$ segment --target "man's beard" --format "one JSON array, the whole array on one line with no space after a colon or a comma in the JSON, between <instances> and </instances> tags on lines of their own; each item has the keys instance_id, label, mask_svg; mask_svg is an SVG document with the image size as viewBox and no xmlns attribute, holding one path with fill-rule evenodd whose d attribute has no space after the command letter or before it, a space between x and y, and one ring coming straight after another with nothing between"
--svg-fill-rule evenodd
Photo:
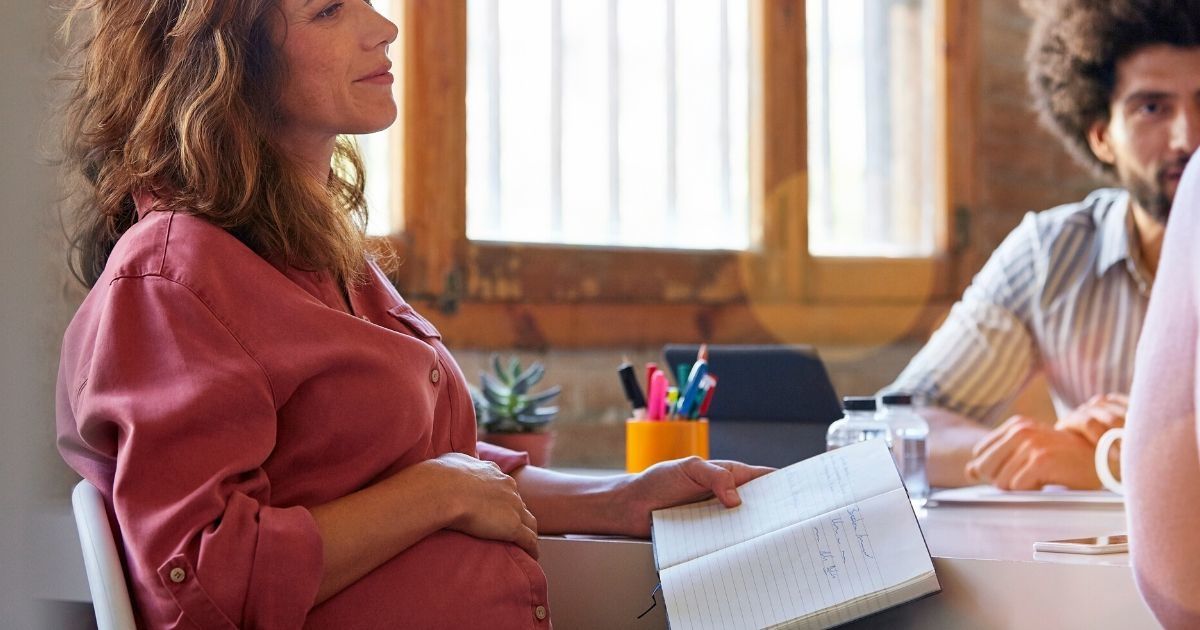
<instances>
[{"instance_id":1,"label":"man's beard","mask_svg":"<svg viewBox=\"0 0 1200 630\"><path fill-rule=\"evenodd\" d=\"M1150 179L1126 172L1118 167L1118 175L1121 183L1135 201L1152 219L1161 224L1166 224L1168 219L1173 201L1173 194L1167 193L1166 180L1168 171L1174 169L1182 170L1188 161L1184 159L1173 161L1156 169L1154 178Z\"/></svg>"}]
</instances>

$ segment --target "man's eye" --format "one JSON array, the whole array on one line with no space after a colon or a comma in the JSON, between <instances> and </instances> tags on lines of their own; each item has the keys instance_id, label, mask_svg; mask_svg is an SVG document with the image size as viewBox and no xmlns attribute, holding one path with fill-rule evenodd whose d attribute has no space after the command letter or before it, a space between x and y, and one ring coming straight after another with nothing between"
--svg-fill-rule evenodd
<instances>
[{"instance_id":1,"label":"man's eye","mask_svg":"<svg viewBox=\"0 0 1200 630\"><path fill-rule=\"evenodd\" d=\"M326 8L316 15L317 18L326 18L331 17L337 13L342 7L344 3L340 2L336 2Z\"/></svg>"},{"instance_id":2,"label":"man's eye","mask_svg":"<svg viewBox=\"0 0 1200 630\"><path fill-rule=\"evenodd\" d=\"M1143 104L1139 109L1141 113L1149 115L1154 115L1160 113L1163 109L1162 104L1152 102Z\"/></svg>"}]
</instances>

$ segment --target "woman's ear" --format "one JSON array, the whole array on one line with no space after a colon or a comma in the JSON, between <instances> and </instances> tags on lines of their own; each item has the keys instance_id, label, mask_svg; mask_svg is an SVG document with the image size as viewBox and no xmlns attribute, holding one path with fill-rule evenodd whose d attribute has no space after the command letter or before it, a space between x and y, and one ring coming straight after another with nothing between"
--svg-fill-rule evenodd
<instances>
[{"instance_id":1,"label":"woman's ear","mask_svg":"<svg viewBox=\"0 0 1200 630\"><path fill-rule=\"evenodd\" d=\"M1110 121L1107 119L1095 121L1089 129L1087 134L1087 138L1089 146L1094 155L1102 162L1109 165L1115 164L1116 157L1109 140Z\"/></svg>"}]
</instances>

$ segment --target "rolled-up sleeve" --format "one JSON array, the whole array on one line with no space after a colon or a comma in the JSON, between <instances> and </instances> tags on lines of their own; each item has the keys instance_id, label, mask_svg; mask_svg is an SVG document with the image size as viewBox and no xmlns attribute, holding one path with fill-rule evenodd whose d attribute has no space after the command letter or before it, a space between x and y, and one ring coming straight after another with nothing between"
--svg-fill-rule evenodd
<instances>
[{"instance_id":1,"label":"rolled-up sleeve","mask_svg":"<svg viewBox=\"0 0 1200 630\"><path fill-rule=\"evenodd\" d=\"M476 444L479 459L490 461L496 464L505 474L512 475L516 470L529 464L529 455L525 452L515 451L481 441Z\"/></svg>"},{"instance_id":2,"label":"rolled-up sleeve","mask_svg":"<svg viewBox=\"0 0 1200 630\"><path fill-rule=\"evenodd\" d=\"M1037 270L1034 253L1036 230L1033 217L1029 217L1008 236L973 280L960 301L953 306L946 320L895 381L882 391L905 391L925 397L927 403L984 422L997 422L1000 413L1016 396L1038 369L1039 357L1034 337L1027 323Z\"/></svg>"},{"instance_id":3,"label":"rolled-up sleeve","mask_svg":"<svg viewBox=\"0 0 1200 630\"><path fill-rule=\"evenodd\" d=\"M86 379L78 386L75 407L81 438L115 429L117 437L113 506L126 549L130 575L153 600L138 602L146 622L153 627L299 628L313 605L323 570L322 543L313 515L304 507L271 505L271 483L263 467L274 449L277 426L276 402L269 377L244 342L233 333L225 319L188 288L158 276L118 279L109 287Z\"/></svg>"}]
</instances>

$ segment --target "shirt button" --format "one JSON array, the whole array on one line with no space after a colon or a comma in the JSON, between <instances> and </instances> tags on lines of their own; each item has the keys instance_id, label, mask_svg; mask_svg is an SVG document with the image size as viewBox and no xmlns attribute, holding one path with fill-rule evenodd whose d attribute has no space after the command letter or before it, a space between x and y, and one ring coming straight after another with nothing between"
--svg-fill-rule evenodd
<instances>
[{"instance_id":1,"label":"shirt button","mask_svg":"<svg viewBox=\"0 0 1200 630\"><path fill-rule=\"evenodd\" d=\"M440 380L440 371L436 368L431 371L430 375L430 379L432 383L437 384Z\"/></svg>"},{"instance_id":2,"label":"shirt button","mask_svg":"<svg viewBox=\"0 0 1200 630\"><path fill-rule=\"evenodd\" d=\"M177 584L183 582L186 578L186 572L181 568L177 567L170 570L169 577L172 582Z\"/></svg>"},{"instance_id":3,"label":"shirt button","mask_svg":"<svg viewBox=\"0 0 1200 630\"><path fill-rule=\"evenodd\" d=\"M539 605L535 608L534 613L535 617L540 621L545 619L547 615L547 611L544 605Z\"/></svg>"}]
</instances>

